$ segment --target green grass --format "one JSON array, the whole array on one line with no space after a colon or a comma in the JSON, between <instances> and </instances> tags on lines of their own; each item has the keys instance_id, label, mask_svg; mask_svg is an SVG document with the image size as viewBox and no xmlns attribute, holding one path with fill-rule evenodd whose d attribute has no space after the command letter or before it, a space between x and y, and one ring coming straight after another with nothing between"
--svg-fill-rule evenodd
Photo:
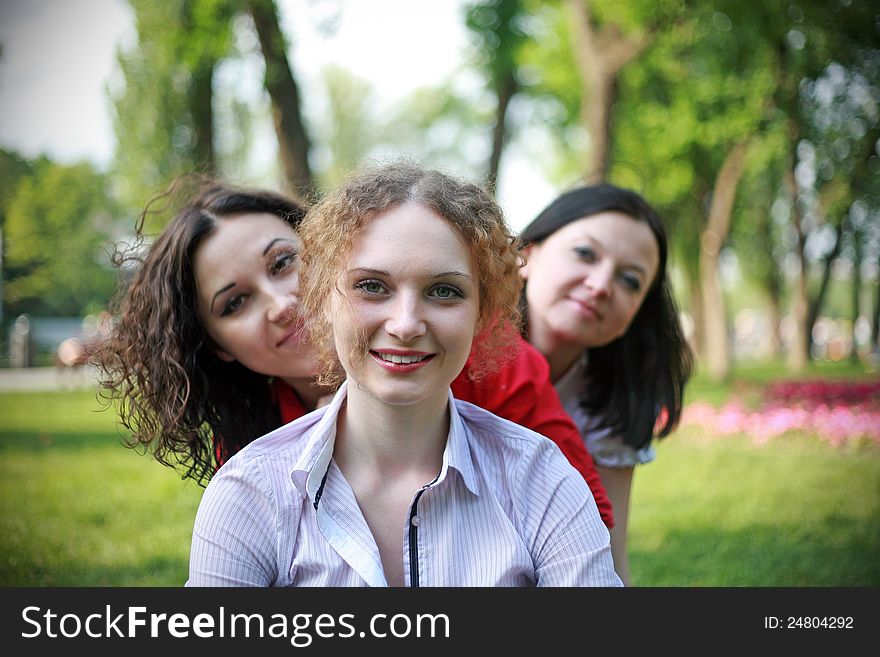
<instances>
[{"instance_id":1,"label":"green grass","mask_svg":"<svg viewBox=\"0 0 880 657\"><path fill-rule=\"evenodd\" d=\"M657 446L657 462L637 469L633 486L629 544L634 584L656 586L880 586L880 449L870 444L852 448L833 447L814 438L790 434L764 445L755 445L745 436L708 439L693 426L684 428Z\"/></svg>"},{"instance_id":2,"label":"green grass","mask_svg":"<svg viewBox=\"0 0 880 657\"><path fill-rule=\"evenodd\" d=\"M0 586L179 586L186 580L191 530L202 489L145 456L123 446L111 411L99 411L93 392L9 393L0 396Z\"/></svg>"},{"instance_id":3,"label":"green grass","mask_svg":"<svg viewBox=\"0 0 880 657\"><path fill-rule=\"evenodd\" d=\"M868 444L857 448L834 448L814 439L791 435L759 447L742 438L709 439L690 426L658 444L658 461L636 470L629 537L633 583L645 586L880 586L880 449ZM111 411L98 411L93 392L0 393L0 586L178 586L185 582L192 525L202 489L151 459L122 446Z\"/></svg>"}]
</instances>

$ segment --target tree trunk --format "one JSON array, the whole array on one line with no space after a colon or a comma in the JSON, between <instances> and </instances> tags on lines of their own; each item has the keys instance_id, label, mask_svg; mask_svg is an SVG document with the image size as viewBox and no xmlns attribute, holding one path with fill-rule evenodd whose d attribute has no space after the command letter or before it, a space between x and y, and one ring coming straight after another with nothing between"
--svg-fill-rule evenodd
<instances>
[{"instance_id":1,"label":"tree trunk","mask_svg":"<svg viewBox=\"0 0 880 657\"><path fill-rule=\"evenodd\" d=\"M612 142L611 119L616 90L617 76L623 67L642 52L650 42L650 37L646 34L635 40L624 36L618 26L610 24L597 31L593 26L588 3L583 0L566 0L573 27L573 48L582 84L581 116L583 125L588 129L591 141L590 157L585 170L584 180L588 183L597 183L605 180L609 169Z\"/></svg>"},{"instance_id":2,"label":"tree trunk","mask_svg":"<svg viewBox=\"0 0 880 657\"><path fill-rule=\"evenodd\" d=\"M780 329L782 314L781 294L778 288L774 290L770 290L770 315L769 319L770 329L769 339L770 349L770 356L773 361L777 360L782 352L780 333Z\"/></svg>"},{"instance_id":3,"label":"tree trunk","mask_svg":"<svg viewBox=\"0 0 880 657\"><path fill-rule=\"evenodd\" d=\"M497 96L498 100L495 123L492 136L492 147L486 179L488 188L494 193L496 186L502 152L505 145L507 136L506 117L510 102L518 90L518 84L514 75L513 71L507 71L501 84L497 90Z\"/></svg>"},{"instance_id":4,"label":"tree trunk","mask_svg":"<svg viewBox=\"0 0 880 657\"><path fill-rule=\"evenodd\" d=\"M301 114L299 92L288 61L284 36L280 29L276 7L274 0L248 0L248 6L255 25L265 62L265 87L271 100L275 129L279 144L280 157L287 185L291 193L302 200L310 200L314 189L313 179L308 160L310 142Z\"/></svg>"},{"instance_id":5,"label":"tree trunk","mask_svg":"<svg viewBox=\"0 0 880 657\"><path fill-rule=\"evenodd\" d=\"M606 180L610 166L611 140L611 116L613 103L615 96L615 79L604 75L598 75L591 84L591 94L581 106L582 124L587 126L591 141L590 153L584 178L585 182L589 184L597 184Z\"/></svg>"},{"instance_id":6,"label":"tree trunk","mask_svg":"<svg viewBox=\"0 0 880 657\"><path fill-rule=\"evenodd\" d=\"M851 361L855 363L859 362L858 344L857 346L856 334L857 323L860 316L861 278L861 235L857 227L853 225L852 230L854 255L853 260L852 303L851 349L849 355Z\"/></svg>"},{"instance_id":7,"label":"tree trunk","mask_svg":"<svg viewBox=\"0 0 880 657\"><path fill-rule=\"evenodd\" d=\"M812 354L812 347L814 343L812 335L815 324L821 311L824 300L830 280L832 266L840 251L845 221L843 218L835 227L836 232L834 245L832 251L825 257L823 265L823 274L819 289L816 296L809 304L809 309L806 327L807 347L807 353Z\"/></svg>"},{"instance_id":8,"label":"tree trunk","mask_svg":"<svg viewBox=\"0 0 880 657\"><path fill-rule=\"evenodd\" d=\"M759 235L763 256L771 265L764 269L759 279L767 295L769 303L768 331L766 335L767 355L772 361L777 361L781 353L780 325L782 314L781 310L782 286L781 272L775 262L774 249L776 239L773 230L773 221L769 214L769 208L759 224Z\"/></svg>"},{"instance_id":9,"label":"tree trunk","mask_svg":"<svg viewBox=\"0 0 880 657\"><path fill-rule=\"evenodd\" d=\"M693 325L693 334L691 340L691 345L694 351L698 355L701 362L705 362L705 339L704 335L705 317L705 313L703 308L702 291L698 281L690 286L689 302L689 308Z\"/></svg>"},{"instance_id":10,"label":"tree trunk","mask_svg":"<svg viewBox=\"0 0 880 657\"><path fill-rule=\"evenodd\" d=\"M707 374L712 381L722 381L728 377L730 370L730 347L728 337L726 312L718 272L718 262L721 249L729 233L735 195L744 167L748 146L747 141L734 146L728 153L720 169L713 194L707 225L701 235L700 274L704 314L705 350Z\"/></svg>"},{"instance_id":11,"label":"tree trunk","mask_svg":"<svg viewBox=\"0 0 880 657\"><path fill-rule=\"evenodd\" d=\"M209 64L204 64L194 71L193 84L193 92L190 98L190 112L193 119L193 126L195 134L194 155L196 163L199 167L201 172L210 176L216 175L217 169L214 149L212 100L213 96L213 77L216 61Z\"/></svg>"},{"instance_id":12,"label":"tree trunk","mask_svg":"<svg viewBox=\"0 0 880 657\"><path fill-rule=\"evenodd\" d=\"M809 310L807 286L808 265L805 252L806 236L803 229L801 212L798 201L797 185L792 164L785 174L786 186L788 190L792 209L793 224L797 235L797 247L796 254L799 265L799 272L792 293L792 313L794 320L794 329L788 355L789 368L795 373L805 371L808 362L809 354L809 347L807 333L808 314Z\"/></svg>"},{"instance_id":13,"label":"tree trunk","mask_svg":"<svg viewBox=\"0 0 880 657\"><path fill-rule=\"evenodd\" d=\"M880 281L878 281L876 292L876 297L873 310L872 321L870 353L876 357L880 357ZM880 253L878 253L877 262L878 270L880 270Z\"/></svg>"}]
</instances>

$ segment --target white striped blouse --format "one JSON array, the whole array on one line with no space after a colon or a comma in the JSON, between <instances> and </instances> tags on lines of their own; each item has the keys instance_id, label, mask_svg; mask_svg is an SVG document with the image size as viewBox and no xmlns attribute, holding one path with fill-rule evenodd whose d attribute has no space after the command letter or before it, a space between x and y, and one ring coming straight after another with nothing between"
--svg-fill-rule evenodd
<instances>
[{"instance_id":1,"label":"white striped blouse","mask_svg":"<svg viewBox=\"0 0 880 657\"><path fill-rule=\"evenodd\" d=\"M415 493L408 516L400 523L406 586L622 586L613 566L608 535L588 486L551 440L454 397L450 394L450 430L438 478ZM249 444L218 471L204 492L194 525L188 586L388 586L377 547L352 490L332 458L338 414L347 394L344 383L331 403Z\"/></svg>"}]
</instances>

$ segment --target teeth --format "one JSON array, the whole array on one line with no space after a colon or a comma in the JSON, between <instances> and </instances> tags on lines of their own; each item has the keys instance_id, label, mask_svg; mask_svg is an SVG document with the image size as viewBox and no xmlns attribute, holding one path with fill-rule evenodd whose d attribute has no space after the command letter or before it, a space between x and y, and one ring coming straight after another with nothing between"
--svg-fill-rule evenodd
<instances>
[{"instance_id":1,"label":"teeth","mask_svg":"<svg viewBox=\"0 0 880 657\"><path fill-rule=\"evenodd\" d=\"M380 357L384 360L390 362L397 364L408 364L424 361L428 356L408 356L378 352Z\"/></svg>"}]
</instances>

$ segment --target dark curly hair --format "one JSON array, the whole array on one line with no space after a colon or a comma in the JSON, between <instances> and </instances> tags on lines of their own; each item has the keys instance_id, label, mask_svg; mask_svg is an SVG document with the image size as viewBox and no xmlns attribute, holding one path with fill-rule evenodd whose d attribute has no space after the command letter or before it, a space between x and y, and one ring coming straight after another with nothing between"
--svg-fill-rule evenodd
<instances>
[{"instance_id":1,"label":"dark curly hair","mask_svg":"<svg viewBox=\"0 0 880 657\"><path fill-rule=\"evenodd\" d=\"M571 222L602 212L618 211L647 224L656 239L660 256L657 275L626 333L607 345L587 349L588 359L582 408L589 414L600 418L600 426L609 428L629 445L638 449L647 445L655 437L664 437L674 429L681 416L684 388L693 371L693 355L679 323L677 310L666 272L668 249L666 232L660 215L636 192L606 184L579 187L561 195L542 211L523 231L520 236L524 245L539 243ZM521 302L525 309L525 292Z\"/></svg>"},{"instance_id":2,"label":"dark curly hair","mask_svg":"<svg viewBox=\"0 0 880 657\"><path fill-rule=\"evenodd\" d=\"M99 368L99 396L118 411L120 423L132 433L126 440L129 446L151 451L158 462L182 469L183 478L191 478L204 486L221 463L243 446L281 424L279 411L271 396L270 379L235 362L220 361L199 316L193 258L197 249L216 229L220 221L251 213L274 214L296 229L304 215L304 209L294 201L271 191L242 189L200 177L198 190L183 205L143 255L144 225L147 218L161 213L191 180L177 181L172 188L149 203L137 221L135 246L114 252L114 263L122 269L137 267L133 280L113 301L117 317L112 333L91 355L90 361Z\"/></svg>"}]
</instances>

